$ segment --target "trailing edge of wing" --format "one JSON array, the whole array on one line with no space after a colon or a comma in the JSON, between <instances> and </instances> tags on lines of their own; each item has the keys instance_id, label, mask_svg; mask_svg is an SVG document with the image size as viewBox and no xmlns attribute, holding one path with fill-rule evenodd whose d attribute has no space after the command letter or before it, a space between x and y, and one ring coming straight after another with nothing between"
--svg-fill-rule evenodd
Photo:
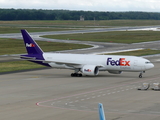
<instances>
[{"instance_id":1,"label":"trailing edge of wing","mask_svg":"<svg viewBox=\"0 0 160 120\"><path fill-rule=\"evenodd\" d=\"M58 61L43 61L43 63L50 63L63 64L70 66L75 66L84 65L79 63L74 62L70 62ZM104 67L101 65L95 65L98 67Z\"/></svg>"},{"instance_id":2,"label":"trailing edge of wing","mask_svg":"<svg viewBox=\"0 0 160 120\"><path fill-rule=\"evenodd\" d=\"M24 60L36 61L40 61L44 63L53 63L60 64L64 64L68 66L77 66L82 65L82 64L74 62L58 61L53 61L39 60L35 58L37 57L31 57L21 56L20 58ZM97 65L97 67L104 67L101 65Z\"/></svg>"},{"instance_id":3,"label":"trailing edge of wing","mask_svg":"<svg viewBox=\"0 0 160 120\"><path fill-rule=\"evenodd\" d=\"M73 65L81 65L79 63L67 62L61 62L57 61L53 61L39 60L35 58L37 57L31 57L21 56L20 58L23 60L38 61L45 63L53 63L60 64Z\"/></svg>"}]
</instances>

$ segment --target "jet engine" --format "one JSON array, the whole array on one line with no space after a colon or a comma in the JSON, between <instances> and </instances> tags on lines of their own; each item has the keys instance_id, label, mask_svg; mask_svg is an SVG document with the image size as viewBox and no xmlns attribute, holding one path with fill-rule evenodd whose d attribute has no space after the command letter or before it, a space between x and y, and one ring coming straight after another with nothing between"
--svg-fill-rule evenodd
<instances>
[{"instance_id":1,"label":"jet engine","mask_svg":"<svg viewBox=\"0 0 160 120\"><path fill-rule=\"evenodd\" d=\"M123 72L121 71L108 71L109 73L114 74L121 74Z\"/></svg>"},{"instance_id":2,"label":"jet engine","mask_svg":"<svg viewBox=\"0 0 160 120\"><path fill-rule=\"evenodd\" d=\"M98 75L99 71L99 68L97 66L93 65L87 65L83 66L83 68L81 70L82 73L86 75L93 76Z\"/></svg>"}]
</instances>

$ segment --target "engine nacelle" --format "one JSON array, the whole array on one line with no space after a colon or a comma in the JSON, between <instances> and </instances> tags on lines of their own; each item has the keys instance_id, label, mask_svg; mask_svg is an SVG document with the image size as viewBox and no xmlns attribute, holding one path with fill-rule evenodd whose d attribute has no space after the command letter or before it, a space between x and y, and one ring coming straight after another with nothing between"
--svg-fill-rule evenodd
<instances>
[{"instance_id":1,"label":"engine nacelle","mask_svg":"<svg viewBox=\"0 0 160 120\"><path fill-rule=\"evenodd\" d=\"M87 65L83 66L82 70L81 68L82 73L86 75L93 76L98 75L99 71L99 68L97 66L93 65Z\"/></svg>"},{"instance_id":2,"label":"engine nacelle","mask_svg":"<svg viewBox=\"0 0 160 120\"><path fill-rule=\"evenodd\" d=\"M121 71L108 71L109 73L114 74L121 74L123 72Z\"/></svg>"}]
</instances>

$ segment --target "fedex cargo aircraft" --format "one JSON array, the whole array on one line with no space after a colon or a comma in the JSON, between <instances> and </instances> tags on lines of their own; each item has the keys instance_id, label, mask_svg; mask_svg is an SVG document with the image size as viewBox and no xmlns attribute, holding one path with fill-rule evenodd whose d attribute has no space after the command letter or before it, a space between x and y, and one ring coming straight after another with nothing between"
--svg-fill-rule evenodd
<instances>
[{"instance_id":1,"label":"fedex cargo aircraft","mask_svg":"<svg viewBox=\"0 0 160 120\"><path fill-rule=\"evenodd\" d=\"M82 75L93 76L97 76L99 73L99 71L108 71L109 73L116 74L120 74L124 71L136 72L140 72L139 77L140 78L142 78L142 73L143 73L147 70L153 68L154 66L150 61L146 59L141 57L131 56L110 55L94 55L80 54L52 53L43 52L36 42L34 41L26 30L21 30L21 31L24 41L25 46L28 53L28 54L19 56L21 59L26 60L43 65L50 67L61 69L70 69L76 71L73 73L71 73L71 76L74 77L81 77Z\"/></svg>"}]
</instances>

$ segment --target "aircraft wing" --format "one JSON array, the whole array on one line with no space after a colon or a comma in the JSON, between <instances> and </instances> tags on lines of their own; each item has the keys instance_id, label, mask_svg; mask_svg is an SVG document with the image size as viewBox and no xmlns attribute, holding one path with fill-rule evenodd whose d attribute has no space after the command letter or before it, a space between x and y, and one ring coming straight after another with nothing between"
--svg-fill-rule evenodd
<instances>
[{"instance_id":1,"label":"aircraft wing","mask_svg":"<svg viewBox=\"0 0 160 120\"><path fill-rule=\"evenodd\" d=\"M45 63L51 63L62 64L60 65L64 64L70 67L73 67L78 68L83 65L85 64L81 64L76 62L64 61L55 61L57 60L53 61L55 60L51 61L43 60L36 59L36 57L31 57L21 56L20 58L24 60L37 61L39 61ZM95 65L98 67L103 67L103 65Z\"/></svg>"},{"instance_id":2,"label":"aircraft wing","mask_svg":"<svg viewBox=\"0 0 160 120\"><path fill-rule=\"evenodd\" d=\"M68 62L64 61L44 61L44 63L53 63L60 64L73 65L82 65L82 64L74 62L66 61ZM99 67L104 67L101 65L96 65Z\"/></svg>"}]
</instances>

